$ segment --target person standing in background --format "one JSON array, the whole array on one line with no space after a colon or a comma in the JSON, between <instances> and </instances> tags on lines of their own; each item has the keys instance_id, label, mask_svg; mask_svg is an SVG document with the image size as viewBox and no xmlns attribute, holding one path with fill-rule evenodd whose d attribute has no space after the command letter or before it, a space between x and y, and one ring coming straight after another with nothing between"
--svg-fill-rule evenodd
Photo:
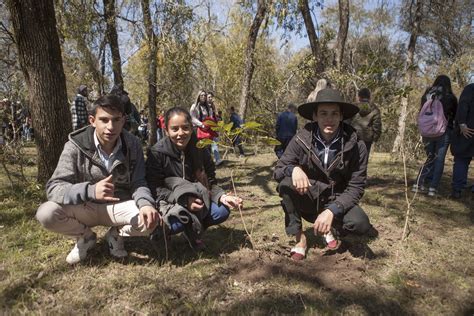
<instances>
[{"instance_id":1,"label":"person standing in background","mask_svg":"<svg viewBox=\"0 0 474 316\"><path fill-rule=\"evenodd\" d=\"M217 166L219 166L223 161L221 160L218 148L218 143L219 139L218 136L213 138L213 142L211 145L211 151L214 157L216 167ZM218 119L219 121L217 114L218 113L214 102L214 95L212 92L208 92L207 97L207 101L209 105L212 109L217 124Z\"/></svg>"},{"instance_id":2,"label":"person standing in background","mask_svg":"<svg viewBox=\"0 0 474 316\"><path fill-rule=\"evenodd\" d=\"M464 88L460 97L456 115L456 125L452 136L451 151L454 157L453 173L452 180L452 189L451 198L458 199L462 197L462 192L465 188L467 184L467 177L470 163L474 155L474 83L471 83ZM474 184L471 187L471 192L474 193Z\"/></svg>"},{"instance_id":3,"label":"person standing in background","mask_svg":"<svg viewBox=\"0 0 474 316\"><path fill-rule=\"evenodd\" d=\"M372 143L377 141L380 137L382 130L382 124L380 111L377 105L371 102L371 91L367 88L361 88L358 93L358 101L357 105L360 111L351 119L347 122L356 130L358 138L366 144L367 151L369 157Z\"/></svg>"},{"instance_id":4,"label":"person standing in background","mask_svg":"<svg viewBox=\"0 0 474 316\"><path fill-rule=\"evenodd\" d=\"M88 119L87 107L88 103L87 96L88 98L88 89L86 85L80 85L78 89L77 88L77 93L75 99L71 108L72 120L73 130L76 130L88 125L89 124Z\"/></svg>"},{"instance_id":5,"label":"person standing in background","mask_svg":"<svg viewBox=\"0 0 474 316\"><path fill-rule=\"evenodd\" d=\"M286 111L279 113L277 118L276 127L276 137L280 144L280 145L275 146L275 152L278 158L279 159L283 154L288 144L293 137L296 133L298 125L297 118L295 114L297 109L294 104L289 104Z\"/></svg>"}]
</instances>

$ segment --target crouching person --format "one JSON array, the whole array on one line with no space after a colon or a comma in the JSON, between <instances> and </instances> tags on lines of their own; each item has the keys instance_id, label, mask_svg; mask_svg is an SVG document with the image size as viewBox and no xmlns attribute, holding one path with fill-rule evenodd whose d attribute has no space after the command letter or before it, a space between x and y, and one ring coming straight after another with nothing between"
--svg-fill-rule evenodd
<instances>
[{"instance_id":1,"label":"crouching person","mask_svg":"<svg viewBox=\"0 0 474 316\"><path fill-rule=\"evenodd\" d=\"M69 140L65 145L54 173L46 186L48 201L40 206L35 217L47 229L76 239L76 244L65 260L70 264L75 264L85 259L88 251L95 245L97 236L90 228L98 225L111 227L105 236L112 256L121 258L127 256L123 242L123 236L132 236L147 235L152 232L160 218L159 214L154 207L154 200L146 183L143 153L139 139L122 129L125 121L123 104L117 96L110 95L101 97L88 108L90 125L69 134Z\"/></svg>"},{"instance_id":2,"label":"crouching person","mask_svg":"<svg viewBox=\"0 0 474 316\"><path fill-rule=\"evenodd\" d=\"M147 154L146 169L146 174L148 185L158 201L165 228L164 232L171 235L183 232L191 247L196 250L201 250L205 247L201 237L203 232L207 227L224 222L228 217L231 209L242 205L242 199L236 196L226 194L217 184L215 172L215 166L208 150L196 147L197 138L193 131L191 116L187 110L179 107L168 109L165 115L164 127L166 136L151 148ZM153 235L158 238L162 236L163 228L159 227Z\"/></svg>"},{"instance_id":3,"label":"crouching person","mask_svg":"<svg viewBox=\"0 0 474 316\"><path fill-rule=\"evenodd\" d=\"M307 245L306 238L302 230L302 218L313 224L314 233L324 235L329 249L336 249L340 244L331 231L334 225L350 232L361 234L367 233L371 227L368 217L364 211L357 205L363 194L366 182L367 164L367 151L363 142L358 140L354 129L342 121L355 115L359 111L355 105L345 102L340 92L333 89L324 89L319 92L315 101L303 104L298 109L299 114L303 117L312 121L294 136L275 168L274 177L279 183L277 188L282 199L281 203L285 214L286 233L296 237L296 245L291 251L291 257L295 260L305 259Z\"/></svg>"}]
</instances>

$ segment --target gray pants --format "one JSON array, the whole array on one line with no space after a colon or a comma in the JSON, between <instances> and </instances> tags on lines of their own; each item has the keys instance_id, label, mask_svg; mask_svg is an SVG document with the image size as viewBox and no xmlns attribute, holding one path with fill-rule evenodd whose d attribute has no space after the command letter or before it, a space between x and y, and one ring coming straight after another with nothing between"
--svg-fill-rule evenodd
<instances>
[{"instance_id":1,"label":"gray pants","mask_svg":"<svg viewBox=\"0 0 474 316\"><path fill-rule=\"evenodd\" d=\"M90 228L95 226L120 227L119 232L121 236L146 236L150 234L152 230L147 230L143 224L139 222L139 211L134 201L130 200L128 201L110 204L101 204L89 202L77 205L64 205L49 201L42 204L38 209L36 215L37 220L48 230L65 235L77 238L90 234Z\"/></svg>"}]
</instances>

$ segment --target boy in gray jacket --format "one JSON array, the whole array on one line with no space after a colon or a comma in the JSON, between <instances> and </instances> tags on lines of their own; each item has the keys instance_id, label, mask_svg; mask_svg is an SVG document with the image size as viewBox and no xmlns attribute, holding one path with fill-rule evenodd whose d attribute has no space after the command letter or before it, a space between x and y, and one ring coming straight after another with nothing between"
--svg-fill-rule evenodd
<instances>
[{"instance_id":1,"label":"boy in gray jacket","mask_svg":"<svg viewBox=\"0 0 474 316\"><path fill-rule=\"evenodd\" d=\"M36 218L46 229L76 238L76 244L65 260L73 265L85 259L88 251L96 244L96 235L90 228L99 225L111 227L105 236L112 256L121 258L127 256L123 243L123 236L147 235L152 232L160 218L159 214L154 207L155 203L145 179L143 152L139 140L122 128L125 122L124 107L118 96L108 95L98 99L88 109L90 125L69 134L69 140L65 145L54 173L46 186L48 201L42 204L37 211Z\"/></svg>"}]
</instances>

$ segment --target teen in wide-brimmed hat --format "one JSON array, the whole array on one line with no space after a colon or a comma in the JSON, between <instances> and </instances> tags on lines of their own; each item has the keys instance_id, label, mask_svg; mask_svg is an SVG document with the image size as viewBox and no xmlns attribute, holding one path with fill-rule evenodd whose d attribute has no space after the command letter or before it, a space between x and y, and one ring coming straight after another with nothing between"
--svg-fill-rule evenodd
<instances>
[{"instance_id":1,"label":"teen in wide-brimmed hat","mask_svg":"<svg viewBox=\"0 0 474 316\"><path fill-rule=\"evenodd\" d=\"M341 110L343 115L343 120L348 119L353 117L360 110L357 106L351 103L345 102L344 98L338 90L330 88L326 88L318 92L318 93L314 102L308 102L303 104L298 107L298 113L303 117L309 120L313 120L313 114L318 105L323 103L328 104L339 104Z\"/></svg>"},{"instance_id":2,"label":"teen in wide-brimmed hat","mask_svg":"<svg viewBox=\"0 0 474 316\"><path fill-rule=\"evenodd\" d=\"M328 249L333 250L339 247L340 242L334 237L335 229L358 234L365 234L369 232L376 232L372 227L366 214L357 204L363 194L366 181L367 165L367 151L363 142L358 140L355 130L343 121L354 116L359 111L358 107L345 101L341 93L334 89L324 89L319 91L314 102L309 102L299 106L298 111L301 116L312 121L306 124L293 138L275 167L274 178L279 182L278 191L282 199L282 205L285 215L285 223L286 233L296 237L296 244L291 250L290 255L293 260L302 260L306 257L307 244L302 225L304 219L313 225L314 233L325 237Z\"/></svg>"}]
</instances>

